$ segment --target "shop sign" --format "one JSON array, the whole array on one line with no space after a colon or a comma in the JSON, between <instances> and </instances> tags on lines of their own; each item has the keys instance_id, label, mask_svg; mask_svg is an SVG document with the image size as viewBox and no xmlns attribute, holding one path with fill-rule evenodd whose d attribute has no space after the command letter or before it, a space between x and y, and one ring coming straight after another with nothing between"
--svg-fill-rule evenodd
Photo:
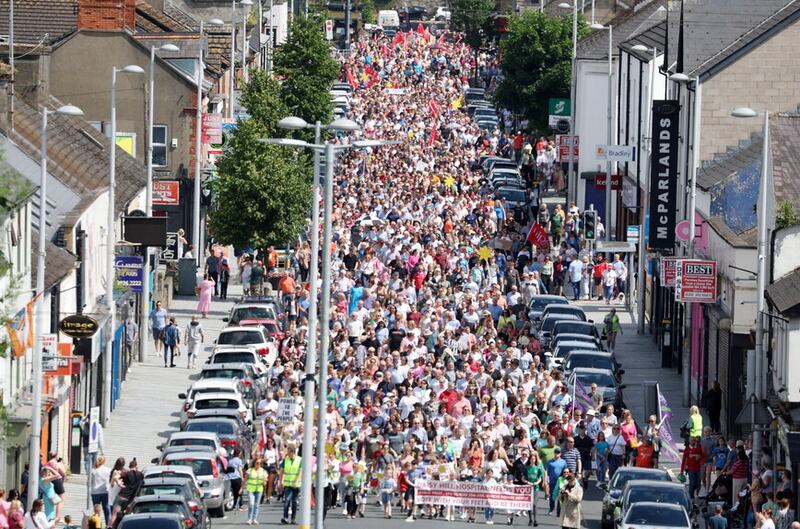
<instances>
[{"instance_id":1,"label":"shop sign","mask_svg":"<svg viewBox=\"0 0 800 529\"><path fill-rule=\"evenodd\" d=\"M661 257L661 280L662 286L670 288L675 287L676 281L677 267L682 258L672 257Z\"/></svg>"},{"instance_id":2,"label":"shop sign","mask_svg":"<svg viewBox=\"0 0 800 529\"><path fill-rule=\"evenodd\" d=\"M152 199L153 205L172 206L179 205L180 199L180 186L178 181L170 180L154 180L152 186Z\"/></svg>"},{"instance_id":3,"label":"shop sign","mask_svg":"<svg viewBox=\"0 0 800 529\"><path fill-rule=\"evenodd\" d=\"M96 333L99 328L98 322L95 319L83 314L76 314L65 317L61 320L59 324L60 331L69 336L76 338L90 338Z\"/></svg>"},{"instance_id":4,"label":"shop sign","mask_svg":"<svg viewBox=\"0 0 800 529\"><path fill-rule=\"evenodd\" d=\"M125 287L135 293L142 293L143 271L143 258L140 256L117 256L115 259L116 277L117 283Z\"/></svg>"},{"instance_id":5,"label":"shop sign","mask_svg":"<svg viewBox=\"0 0 800 529\"><path fill-rule=\"evenodd\" d=\"M651 136L653 149L650 161L650 209L649 241L650 247L656 249L672 249L675 244L676 211L678 178L677 174L678 158L678 129L680 114L680 105L675 100L658 100L653 102L652 111L653 115Z\"/></svg>"},{"instance_id":6,"label":"shop sign","mask_svg":"<svg viewBox=\"0 0 800 529\"><path fill-rule=\"evenodd\" d=\"M675 299L679 302L702 303L712 303L716 302L717 261L712 261L688 259L683 259L676 268L675 289Z\"/></svg>"}]
</instances>

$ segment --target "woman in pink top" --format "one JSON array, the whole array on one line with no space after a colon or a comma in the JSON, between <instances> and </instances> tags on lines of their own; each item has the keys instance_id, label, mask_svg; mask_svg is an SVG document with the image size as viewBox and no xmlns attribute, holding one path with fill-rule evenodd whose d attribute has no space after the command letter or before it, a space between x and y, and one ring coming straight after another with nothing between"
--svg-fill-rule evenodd
<instances>
[{"instance_id":1,"label":"woman in pink top","mask_svg":"<svg viewBox=\"0 0 800 529\"><path fill-rule=\"evenodd\" d=\"M632 416L629 410L624 410L621 417L622 421L620 427L620 432L626 444L626 461L631 461L635 456L635 448L638 442L636 426Z\"/></svg>"},{"instance_id":2,"label":"woman in pink top","mask_svg":"<svg viewBox=\"0 0 800 529\"><path fill-rule=\"evenodd\" d=\"M197 311L203 315L203 318L206 318L211 308L211 298L214 291L215 282L206 274L205 274L202 281L198 285L199 302L198 304Z\"/></svg>"}]
</instances>

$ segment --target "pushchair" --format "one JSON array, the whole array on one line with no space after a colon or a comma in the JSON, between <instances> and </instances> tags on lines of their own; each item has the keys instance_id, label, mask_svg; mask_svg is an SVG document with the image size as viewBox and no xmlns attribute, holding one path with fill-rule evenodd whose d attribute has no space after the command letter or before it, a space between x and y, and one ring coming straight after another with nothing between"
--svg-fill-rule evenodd
<instances>
[{"instance_id":1,"label":"pushchair","mask_svg":"<svg viewBox=\"0 0 800 529\"><path fill-rule=\"evenodd\" d=\"M708 519L715 514L716 506L720 506L722 510L722 514L728 521L728 526L732 529L744 527L744 521L747 515L747 511L749 504L749 487L745 486L735 494L733 508L730 502L733 483L731 475L722 474L716 479L705 496L699 496L697 505L702 516L708 527Z\"/></svg>"}]
</instances>

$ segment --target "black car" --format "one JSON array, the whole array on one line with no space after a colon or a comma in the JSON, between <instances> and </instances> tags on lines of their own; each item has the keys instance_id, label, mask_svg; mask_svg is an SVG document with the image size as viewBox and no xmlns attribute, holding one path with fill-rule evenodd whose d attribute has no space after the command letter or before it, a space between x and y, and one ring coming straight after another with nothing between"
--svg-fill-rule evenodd
<instances>
[{"instance_id":1,"label":"black car","mask_svg":"<svg viewBox=\"0 0 800 529\"><path fill-rule=\"evenodd\" d=\"M566 297L553 295L542 294L533 296L528 304L528 316L533 321L541 319L544 308L551 304L569 304L569 301Z\"/></svg>"},{"instance_id":2,"label":"black car","mask_svg":"<svg viewBox=\"0 0 800 529\"><path fill-rule=\"evenodd\" d=\"M672 481L667 471L663 469L654 469L634 467L626 466L628 467L619 467L606 486L606 493L604 496L602 506L601 529L611 529L614 524L614 512L623 490L628 481L637 480Z\"/></svg>"},{"instance_id":3,"label":"black car","mask_svg":"<svg viewBox=\"0 0 800 529\"><path fill-rule=\"evenodd\" d=\"M626 386L619 383L617 378L612 370L608 369L586 368L574 368L567 379L570 389L574 386L576 379L580 381L584 388L588 391L592 384L596 384L598 390L603 397L603 405L614 404L615 413L619 414L624 407L623 395L622 391Z\"/></svg>"},{"instance_id":4,"label":"black car","mask_svg":"<svg viewBox=\"0 0 800 529\"><path fill-rule=\"evenodd\" d=\"M189 529L190 526L182 515L175 513L142 513L140 514L131 514L125 517L117 526L118 529Z\"/></svg>"},{"instance_id":5,"label":"black car","mask_svg":"<svg viewBox=\"0 0 800 529\"><path fill-rule=\"evenodd\" d=\"M203 494L193 479L189 477L177 476L159 476L147 478L142 481L134 497L145 496L153 496L176 495L182 496L189 502L190 510L196 505L200 506L194 512L194 519L200 520L208 516L205 504L203 500Z\"/></svg>"},{"instance_id":6,"label":"black car","mask_svg":"<svg viewBox=\"0 0 800 529\"><path fill-rule=\"evenodd\" d=\"M594 323L585 321L565 321L561 322L557 322L554 326L550 338L553 339L557 336L563 333L588 335L600 340L600 335Z\"/></svg>"},{"instance_id":7,"label":"black car","mask_svg":"<svg viewBox=\"0 0 800 529\"><path fill-rule=\"evenodd\" d=\"M398 13L401 20L405 22L418 21L425 20L429 18L429 14L427 10L424 6L409 6L398 9Z\"/></svg>"},{"instance_id":8,"label":"black car","mask_svg":"<svg viewBox=\"0 0 800 529\"><path fill-rule=\"evenodd\" d=\"M241 420L227 417L197 417L187 422L183 431L190 432L208 432L217 434L222 444L229 454L233 454L235 449L241 449L242 453L246 454L250 454L254 435L251 428L242 426Z\"/></svg>"},{"instance_id":9,"label":"black car","mask_svg":"<svg viewBox=\"0 0 800 529\"><path fill-rule=\"evenodd\" d=\"M176 494L140 496L133 499L125 510L122 520L129 515L144 513L155 513L159 514L170 513L178 514L183 517L187 528L192 529L208 529L210 525L210 519L202 504L199 504L192 500L188 500L182 495ZM120 524L120 516L116 517L116 523Z\"/></svg>"},{"instance_id":10,"label":"black car","mask_svg":"<svg viewBox=\"0 0 800 529\"><path fill-rule=\"evenodd\" d=\"M612 371L616 375L618 382L625 371L617 361L613 353L604 352L581 349L572 351L567 355L562 365L563 372L567 377L575 368L586 368L607 369Z\"/></svg>"},{"instance_id":11,"label":"black car","mask_svg":"<svg viewBox=\"0 0 800 529\"><path fill-rule=\"evenodd\" d=\"M688 490L683 484L663 481L643 480L635 479L626 483L615 511L615 520L617 524L627 515L628 511L633 504L641 502L651 502L681 505L691 517L695 509L689 497Z\"/></svg>"}]
</instances>

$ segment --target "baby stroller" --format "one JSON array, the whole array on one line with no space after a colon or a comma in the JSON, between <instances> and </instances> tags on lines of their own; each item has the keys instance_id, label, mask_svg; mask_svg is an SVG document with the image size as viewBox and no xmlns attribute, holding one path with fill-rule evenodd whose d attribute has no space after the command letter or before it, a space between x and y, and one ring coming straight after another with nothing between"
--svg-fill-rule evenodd
<instances>
[{"instance_id":1,"label":"baby stroller","mask_svg":"<svg viewBox=\"0 0 800 529\"><path fill-rule=\"evenodd\" d=\"M732 480L731 476L722 474L716 479L705 496L698 496L697 508L699 509L700 514L706 522L706 527L709 518L715 514L716 507L720 506L722 510L722 514L728 521L729 527L734 527L734 518L730 503L732 484Z\"/></svg>"}]
</instances>

